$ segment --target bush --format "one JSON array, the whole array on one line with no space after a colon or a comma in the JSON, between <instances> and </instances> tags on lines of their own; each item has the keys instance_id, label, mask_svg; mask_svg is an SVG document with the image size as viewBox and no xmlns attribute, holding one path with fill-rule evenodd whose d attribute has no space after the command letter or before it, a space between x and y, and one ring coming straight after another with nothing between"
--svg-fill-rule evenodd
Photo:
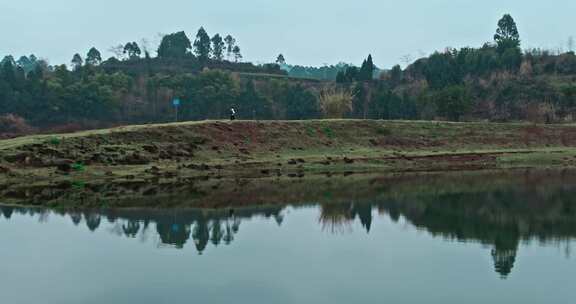
<instances>
[{"instance_id":1,"label":"bush","mask_svg":"<svg viewBox=\"0 0 576 304\"><path fill-rule=\"evenodd\" d=\"M353 110L352 103L354 96L349 90L331 88L322 91L319 98L320 106L325 117L328 118L342 118Z\"/></svg>"},{"instance_id":2,"label":"bush","mask_svg":"<svg viewBox=\"0 0 576 304\"><path fill-rule=\"evenodd\" d=\"M553 104L549 103L534 103L536 102L528 104L525 108L525 119L533 123L552 123L557 122L556 110Z\"/></svg>"},{"instance_id":3,"label":"bush","mask_svg":"<svg viewBox=\"0 0 576 304\"><path fill-rule=\"evenodd\" d=\"M28 134L33 132L34 130L26 121L25 119L19 116L12 114L8 114L0 116L0 135L9 136L14 136Z\"/></svg>"},{"instance_id":4,"label":"bush","mask_svg":"<svg viewBox=\"0 0 576 304\"><path fill-rule=\"evenodd\" d=\"M439 91L434 94L433 99L436 105L438 110L438 114L453 121L459 121L461 116L465 115L471 109L472 105L472 101L470 95L467 88L463 86L451 86Z\"/></svg>"},{"instance_id":5,"label":"bush","mask_svg":"<svg viewBox=\"0 0 576 304\"><path fill-rule=\"evenodd\" d=\"M85 165L81 163L77 162L72 165L72 170L80 172L84 172L85 170Z\"/></svg>"}]
</instances>

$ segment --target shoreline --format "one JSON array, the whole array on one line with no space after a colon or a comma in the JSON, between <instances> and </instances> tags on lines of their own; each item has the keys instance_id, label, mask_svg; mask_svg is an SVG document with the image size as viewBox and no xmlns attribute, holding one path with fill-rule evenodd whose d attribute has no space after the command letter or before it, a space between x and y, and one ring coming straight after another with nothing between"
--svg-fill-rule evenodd
<instances>
[{"instance_id":1,"label":"shoreline","mask_svg":"<svg viewBox=\"0 0 576 304\"><path fill-rule=\"evenodd\" d=\"M213 121L134 126L67 134L32 136L0 141L0 200L18 201L18 193L40 189L55 189L59 191L127 184L182 184L213 180L285 180L322 177L337 178L354 175L420 174L444 172L525 169L563 169L576 168L576 127L569 125L506 124L351 120L315 120L309 121L276 121L262 122L240 121L231 122Z\"/></svg>"}]
</instances>

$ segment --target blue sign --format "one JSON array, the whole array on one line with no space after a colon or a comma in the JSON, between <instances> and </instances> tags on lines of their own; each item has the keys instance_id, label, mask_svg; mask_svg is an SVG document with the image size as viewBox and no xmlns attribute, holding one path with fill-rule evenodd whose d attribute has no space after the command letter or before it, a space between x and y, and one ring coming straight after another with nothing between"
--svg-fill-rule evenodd
<instances>
[{"instance_id":1,"label":"blue sign","mask_svg":"<svg viewBox=\"0 0 576 304\"><path fill-rule=\"evenodd\" d=\"M180 106L180 99L176 98L172 101L174 107L176 107Z\"/></svg>"}]
</instances>

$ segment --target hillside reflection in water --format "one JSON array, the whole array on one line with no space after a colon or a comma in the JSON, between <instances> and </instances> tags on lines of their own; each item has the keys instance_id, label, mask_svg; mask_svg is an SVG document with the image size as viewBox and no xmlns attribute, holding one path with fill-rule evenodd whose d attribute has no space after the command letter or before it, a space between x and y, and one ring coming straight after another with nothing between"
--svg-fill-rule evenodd
<instances>
[{"instance_id":1,"label":"hillside reflection in water","mask_svg":"<svg viewBox=\"0 0 576 304\"><path fill-rule=\"evenodd\" d=\"M68 217L75 226L85 225L92 232L105 226L110 233L128 238L148 238L152 235L156 235L159 245L181 249L192 244L200 255L210 246L228 245L234 242L241 229L243 222L249 220L271 220L281 227L285 217L298 217L300 209L316 209L318 222L325 234L349 234L358 222L365 233L370 234L374 222L386 218L399 225L404 223L427 233L440 241L451 241L480 243L490 247L495 271L503 278L508 277L514 268L519 247L522 242L536 241L541 244L564 244L568 249L571 241L576 235L576 187L566 184L542 185L546 187L533 187L529 182L511 187L495 187L473 192L469 189L420 193L409 193L395 197L383 197L346 201L339 200L314 203L287 202L291 205L245 208L228 208L219 210L197 209L167 210L136 209L132 210L74 211L52 211L48 209L0 206L3 217L8 220L26 215L36 217L40 223L48 223L51 217Z\"/></svg>"}]
</instances>

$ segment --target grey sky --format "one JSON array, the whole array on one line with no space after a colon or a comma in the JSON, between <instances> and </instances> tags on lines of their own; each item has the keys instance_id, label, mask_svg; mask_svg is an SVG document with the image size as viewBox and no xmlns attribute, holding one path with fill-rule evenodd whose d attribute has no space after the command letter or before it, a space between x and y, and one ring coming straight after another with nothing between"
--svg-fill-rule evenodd
<instances>
[{"instance_id":1,"label":"grey sky","mask_svg":"<svg viewBox=\"0 0 576 304\"><path fill-rule=\"evenodd\" d=\"M386 68L400 62L400 58L409 53L414 57L447 47L478 46L492 38L498 19L505 13L510 13L517 21L524 47L565 48L569 35L576 35L576 0L531 1L527 0L395 0L224 0L216 1L176 0L149 1L115 0L88 1L82 0L32 0L26 1L0 0L0 57L10 53L16 56L33 53L54 63L67 63L76 51L84 55L92 45L103 51L117 44L145 38L155 42L158 34L184 30L192 40L198 28L203 25L209 33L231 34L237 38L246 60L257 62L272 62L278 53L283 53L289 63L308 65L332 64L341 61L359 64L371 52L378 66Z\"/></svg>"}]
</instances>

